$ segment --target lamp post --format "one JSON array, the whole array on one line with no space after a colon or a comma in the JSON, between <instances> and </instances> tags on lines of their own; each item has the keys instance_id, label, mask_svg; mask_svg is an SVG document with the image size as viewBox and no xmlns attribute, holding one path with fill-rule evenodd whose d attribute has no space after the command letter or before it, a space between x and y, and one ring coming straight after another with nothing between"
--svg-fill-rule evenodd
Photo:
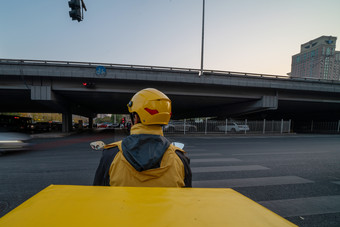
<instances>
[{"instance_id":1,"label":"lamp post","mask_svg":"<svg viewBox=\"0 0 340 227\"><path fill-rule=\"evenodd\" d=\"M202 76L203 74L203 66L204 50L204 26L205 10L205 0L203 0L202 18L202 33L201 48L201 63L200 74L198 75Z\"/></svg>"}]
</instances>

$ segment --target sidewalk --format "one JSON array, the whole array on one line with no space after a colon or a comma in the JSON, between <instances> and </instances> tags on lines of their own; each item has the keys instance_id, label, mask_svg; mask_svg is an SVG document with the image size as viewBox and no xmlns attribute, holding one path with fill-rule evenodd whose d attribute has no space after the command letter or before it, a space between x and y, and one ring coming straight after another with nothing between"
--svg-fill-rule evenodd
<instances>
[{"instance_id":1,"label":"sidewalk","mask_svg":"<svg viewBox=\"0 0 340 227\"><path fill-rule=\"evenodd\" d=\"M86 133L91 134L98 134L102 133L109 134L113 134L117 135L126 134L126 135L128 134L120 129L102 129L92 128L94 129L89 129L77 130L70 132L48 132L42 133L30 134L31 138L35 139L36 138L60 138L74 135Z\"/></svg>"},{"instance_id":2,"label":"sidewalk","mask_svg":"<svg viewBox=\"0 0 340 227\"><path fill-rule=\"evenodd\" d=\"M240 133L230 133L226 134L220 133L206 133L208 134L202 133L185 133L187 134L179 133L165 133L163 134L167 137L177 137L179 136L184 137L182 136L189 137L255 137L272 136L272 137L279 136L290 136L299 135L296 133L281 133L283 134L277 133L268 133L264 134L260 133L246 133L248 134Z\"/></svg>"},{"instance_id":3,"label":"sidewalk","mask_svg":"<svg viewBox=\"0 0 340 227\"><path fill-rule=\"evenodd\" d=\"M189 137L246 137L267 136L293 136L297 134L295 133L282 133L284 134L276 133L270 133L266 134L256 133L246 133L248 134L240 133L230 133L226 134L218 133L206 133L208 134L200 133L185 133L187 134L179 133L166 133L165 131L164 136L167 137L184 137L182 136ZM58 138L85 133L111 133L117 135L127 135L127 132L123 131L120 129L114 129L110 130L104 129L89 129L85 130L68 132L50 132L31 134L31 138Z\"/></svg>"},{"instance_id":4,"label":"sidewalk","mask_svg":"<svg viewBox=\"0 0 340 227\"><path fill-rule=\"evenodd\" d=\"M240 133L230 133L226 134L220 133L185 133L187 134L181 133L166 133L165 131L164 136L167 137L217 137L221 138L226 137L224 138L230 137L228 138L243 137L245 138L248 137L285 137L302 136L309 137L307 136L326 135L333 135L335 136L340 134L313 134L297 133L291 132L293 133L268 133L264 134L260 133L246 133L248 134ZM116 136L128 136L127 132L120 129L109 129L111 130L103 129L98 129L88 129L80 131L74 131L65 133L63 132L48 132L44 133L30 134L31 138L60 138L80 134L85 133L94 134L98 133L113 134Z\"/></svg>"}]
</instances>

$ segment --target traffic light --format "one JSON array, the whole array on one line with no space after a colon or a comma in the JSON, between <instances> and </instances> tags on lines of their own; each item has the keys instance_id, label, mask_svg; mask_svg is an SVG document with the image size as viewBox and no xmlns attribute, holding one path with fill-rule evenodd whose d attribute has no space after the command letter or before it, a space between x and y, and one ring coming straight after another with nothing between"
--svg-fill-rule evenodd
<instances>
[{"instance_id":1,"label":"traffic light","mask_svg":"<svg viewBox=\"0 0 340 227\"><path fill-rule=\"evenodd\" d=\"M87 88L94 88L95 87L95 83L93 82L82 82L82 85Z\"/></svg>"},{"instance_id":2,"label":"traffic light","mask_svg":"<svg viewBox=\"0 0 340 227\"><path fill-rule=\"evenodd\" d=\"M81 15L81 13L80 0L71 0L68 2L70 9L71 7L71 11L69 11L69 14L73 21L74 20L78 20L79 23L82 20Z\"/></svg>"}]
</instances>

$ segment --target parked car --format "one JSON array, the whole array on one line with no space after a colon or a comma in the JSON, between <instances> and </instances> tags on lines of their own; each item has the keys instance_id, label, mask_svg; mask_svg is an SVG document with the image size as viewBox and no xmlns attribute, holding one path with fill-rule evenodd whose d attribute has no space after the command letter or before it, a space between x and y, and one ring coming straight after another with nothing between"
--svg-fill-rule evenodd
<instances>
[{"instance_id":1,"label":"parked car","mask_svg":"<svg viewBox=\"0 0 340 227\"><path fill-rule=\"evenodd\" d=\"M52 130L52 126L50 122L35 122L30 125L30 130L34 132L48 132Z\"/></svg>"},{"instance_id":2,"label":"parked car","mask_svg":"<svg viewBox=\"0 0 340 227\"><path fill-rule=\"evenodd\" d=\"M97 128L107 128L108 123L97 123Z\"/></svg>"},{"instance_id":3,"label":"parked car","mask_svg":"<svg viewBox=\"0 0 340 227\"><path fill-rule=\"evenodd\" d=\"M108 123L107 126L107 128L119 128L120 126L120 124L118 123Z\"/></svg>"},{"instance_id":4,"label":"parked car","mask_svg":"<svg viewBox=\"0 0 340 227\"><path fill-rule=\"evenodd\" d=\"M120 124L118 123L105 122L101 123L97 123L97 128L119 128Z\"/></svg>"},{"instance_id":5,"label":"parked car","mask_svg":"<svg viewBox=\"0 0 340 227\"><path fill-rule=\"evenodd\" d=\"M55 121L51 123L51 130L54 131L62 131L62 122L59 122Z\"/></svg>"},{"instance_id":6,"label":"parked car","mask_svg":"<svg viewBox=\"0 0 340 227\"><path fill-rule=\"evenodd\" d=\"M177 131L182 132L195 132L197 131L197 127L195 125L189 124L188 123L184 124L185 123L181 121L175 122L177 121L170 121L168 125L164 126L164 131L167 132L173 132Z\"/></svg>"},{"instance_id":7,"label":"parked car","mask_svg":"<svg viewBox=\"0 0 340 227\"><path fill-rule=\"evenodd\" d=\"M249 126L244 124L238 124L234 122L228 122L227 125L227 132L235 132L233 133L240 132L249 131ZM215 130L218 131L226 131L226 125L220 125L216 126Z\"/></svg>"}]
</instances>

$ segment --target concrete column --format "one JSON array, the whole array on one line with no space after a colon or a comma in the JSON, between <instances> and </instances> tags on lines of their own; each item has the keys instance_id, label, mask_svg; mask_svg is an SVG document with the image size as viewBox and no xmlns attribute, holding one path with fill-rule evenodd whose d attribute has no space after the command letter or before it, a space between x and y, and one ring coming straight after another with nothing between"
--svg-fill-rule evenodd
<instances>
[{"instance_id":1,"label":"concrete column","mask_svg":"<svg viewBox=\"0 0 340 227\"><path fill-rule=\"evenodd\" d=\"M72 131L72 113L70 112L65 112L67 113L62 113L62 132L68 132Z\"/></svg>"}]
</instances>

